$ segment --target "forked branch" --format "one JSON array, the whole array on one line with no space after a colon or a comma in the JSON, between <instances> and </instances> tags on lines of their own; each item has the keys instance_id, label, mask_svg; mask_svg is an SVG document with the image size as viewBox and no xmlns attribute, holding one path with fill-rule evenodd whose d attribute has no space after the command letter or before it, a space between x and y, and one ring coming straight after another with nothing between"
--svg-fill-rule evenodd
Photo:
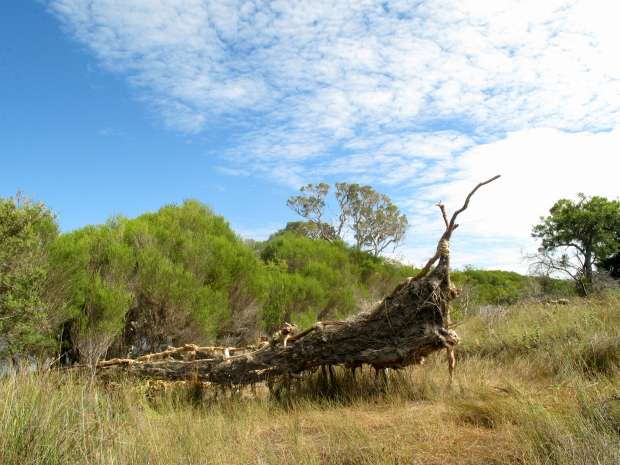
<instances>
[{"instance_id":1,"label":"forked branch","mask_svg":"<svg viewBox=\"0 0 620 465\"><path fill-rule=\"evenodd\" d=\"M442 255L448 253L448 243L452 232L459 226L456 222L457 216L468 208L470 200L479 188L494 181L502 175L496 175L496 176L478 184L467 196L463 206L454 213L450 221L448 222L446 210L444 205L441 201L437 204L442 214L446 228L446 229L439 242L434 256L430 258L426 264L418 274L411 279L411 281L418 281L428 274L432 267Z\"/></svg>"},{"instance_id":2,"label":"forked branch","mask_svg":"<svg viewBox=\"0 0 620 465\"><path fill-rule=\"evenodd\" d=\"M437 205L440 209L443 217L446 228L449 228L449 223L446 211L445 206L440 200Z\"/></svg>"},{"instance_id":3,"label":"forked branch","mask_svg":"<svg viewBox=\"0 0 620 465\"><path fill-rule=\"evenodd\" d=\"M492 182L496 180L502 176L500 175L496 175L486 181L479 183L467 196L463 206L459 210L455 211L452 217L447 229L447 237L444 239L449 239L451 232L459 226L456 224L456 220L459 214L466 210L472 197L476 192L479 188Z\"/></svg>"}]
</instances>

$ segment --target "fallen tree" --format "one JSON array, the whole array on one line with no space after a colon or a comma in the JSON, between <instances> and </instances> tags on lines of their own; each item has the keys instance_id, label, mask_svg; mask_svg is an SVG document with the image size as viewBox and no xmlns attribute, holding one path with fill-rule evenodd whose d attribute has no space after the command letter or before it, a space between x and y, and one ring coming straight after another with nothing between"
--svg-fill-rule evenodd
<instances>
[{"instance_id":1,"label":"fallen tree","mask_svg":"<svg viewBox=\"0 0 620 465\"><path fill-rule=\"evenodd\" d=\"M460 339L451 328L450 303L459 293L450 281L450 239L457 226L457 216L467 209L471 198L479 188L497 179L499 175L477 185L468 195L462 207L453 214L450 220L442 203L438 204L446 228L440 239L435 253L418 274L397 286L394 291L369 310L342 321L323 321L300 333L288 322L269 340L264 341L257 347L237 348L185 346L133 359L112 359L96 364L97 373L104 373L121 369L138 376L168 380L183 380L192 379L224 386L240 386L266 381L270 384L277 380L286 381L325 366L342 365L353 369L366 364L378 369L391 368L397 369L420 363L430 354L443 349L447 350L450 377L455 365L453 349Z\"/></svg>"}]
</instances>

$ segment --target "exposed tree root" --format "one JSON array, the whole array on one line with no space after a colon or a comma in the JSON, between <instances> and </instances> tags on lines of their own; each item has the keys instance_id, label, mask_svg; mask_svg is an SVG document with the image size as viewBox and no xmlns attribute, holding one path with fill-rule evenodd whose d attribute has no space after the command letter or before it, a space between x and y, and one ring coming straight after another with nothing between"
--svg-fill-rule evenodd
<instances>
[{"instance_id":1,"label":"exposed tree root","mask_svg":"<svg viewBox=\"0 0 620 465\"><path fill-rule=\"evenodd\" d=\"M120 369L139 376L167 380L180 380L193 379L225 386L252 385L265 380L271 387L277 382L286 386L292 380L320 368L329 370L334 365L342 365L350 368L354 377L356 368L366 364L380 370L387 368L399 369L410 365L422 363L427 356L439 350L447 349L449 372L451 377L455 364L453 348L460 341L457 335L450 327L450 302L459 294L450 281L450 257L449 242L453 231L458 227L456 217L466 209L473 194L482 186L496 180L498 176L477 185L469 194L462 208L456 211L449 222L443 203L438 204L447 227L438 243L436 253L418 274L397 286L394 291L369 311L359 313L343 321L323 321L300 333L296 333L294 325L286 324L269 340L256 347L238 348L185 346L133 359L114 359L101 362L96 366L98 374Z\"/></svg>"}]
</instances>

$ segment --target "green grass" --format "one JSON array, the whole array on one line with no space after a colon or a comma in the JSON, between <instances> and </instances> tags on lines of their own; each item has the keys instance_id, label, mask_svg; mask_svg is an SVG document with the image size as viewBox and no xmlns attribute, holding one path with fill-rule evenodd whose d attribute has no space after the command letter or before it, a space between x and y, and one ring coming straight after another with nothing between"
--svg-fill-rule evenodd
<instances>
[{"instance_id":1,"label":"green grass","mask_svg":"<svg viewBox=\"0 0 620 465\"><path fill-rule=\"evenodd\" d=\"M270 401L261 390L256 398L244 391L241 396L221 395L195 385L171 385L123 380L105 385L91 379L65 373L20 375L0 380L0 464L227 464L476 464L568 464L583 465L620 463L620 349L620 297L612 294L597 300L577 300L566 306L518 305L469 315L457 329L463 339L455 381L449 386L444 353L431 357L425 365L390 373L386 384L367 368L354 382L346 370L337 370L333 384L317 373L304 384L297 385L283 402Z\"/></svg>"},{"instance_id":2,"label":"green grass","mask_svg":"<svg viewBox=\"0 0 620 465\"><path fill-rule=\"evenodd\" d=\"M553 375L562 380L571 380L576 374L594 377L615 374L620 367L620 295L611 293L605 296L591 299L575 299L568 305L521 304L507 307L498 307L482 314L473 315L465 321L459 331L464 341L460 352L464 358L475 355L509 365L525 361L529 366L527 371L538 377Z\"/></svg>"}]
</instances>

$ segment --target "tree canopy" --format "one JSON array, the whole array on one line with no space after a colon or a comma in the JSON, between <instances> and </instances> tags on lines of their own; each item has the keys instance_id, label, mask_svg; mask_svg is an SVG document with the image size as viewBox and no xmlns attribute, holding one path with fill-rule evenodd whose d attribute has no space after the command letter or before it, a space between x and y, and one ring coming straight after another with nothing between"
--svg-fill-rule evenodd
<instances>
[{"instance_id":1,"label":"tree canopy","mask_svg":"<svg viewBox=\"0 0 620 465\"><path fill-rule=\"evenodd\" d=\"M550 210L550 215L541 219L541 223L533 227L532 236L541 240L541 246L536 264L539 268L567 273L578 284L582 293L587 294L591 288L595 269L620 250L620 202L597 196L587 197L583 194L578 194L577 200L559 199Z\"/></svg>"},{"instance_id":2,"label":"tree canopy","mask_svg":"<svg viewBox=\"0 0 620 465\"><path fill-rule=\"evenodd\" d=\"M379 193L369 186L345 183L335 183L335 196L339 209L337 218L331 223L325 220L326 200L331 186L325 183L304 185L300 190L302 194L289 198L287 205L308 221L304 223L291 223L291 229L295 228L307 237L324 239L330 241L345 238L347 228L351 231L357 249L369 251L377 257L390 246L394 247L400 243L404 237L408 224L406 217L391 200L387 195Z\"/></svg>"}]
</instances>

